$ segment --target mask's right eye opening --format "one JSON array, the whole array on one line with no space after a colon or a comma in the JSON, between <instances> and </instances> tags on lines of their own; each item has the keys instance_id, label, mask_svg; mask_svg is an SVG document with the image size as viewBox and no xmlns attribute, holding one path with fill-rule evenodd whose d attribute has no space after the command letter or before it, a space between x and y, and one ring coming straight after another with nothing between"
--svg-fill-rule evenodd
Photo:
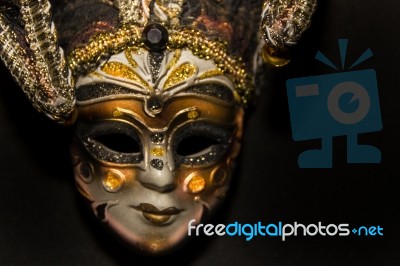
<instances>
[{"instance_id":1,"label":"mask's right eye opening","mask_svg":"<svg viewBox=\"0 0 400 266\"><path fill-rule=\"evenodd\" d=\"M108 149L121 153L137 153L141 152L140 145L140 143L135 139L128 135L121 133L109 133L107 134L99 135L92 138L92 139L108 148Z\"/></svg>"},{"instance_id":2,"label":"mask's right eye opening","mask_svg":"<svg viewBox=\"0 0 400 266\"><path fill-rule=\"evenodd\" d=\"M81 141L89 153L95 158L102 161L119 164L139 164L143 159L142 146L140 137L136 129L128 125L121 122L107 121L97 123L91 124L87 124L80 122L78 123L77 130L78 135Z\"/></svg>"}]
</instances>

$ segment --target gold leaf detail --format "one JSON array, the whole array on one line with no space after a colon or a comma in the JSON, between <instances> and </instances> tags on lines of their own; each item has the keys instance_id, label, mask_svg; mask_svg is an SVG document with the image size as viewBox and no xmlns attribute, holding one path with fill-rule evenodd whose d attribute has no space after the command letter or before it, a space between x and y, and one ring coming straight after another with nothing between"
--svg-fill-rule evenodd
<instances>
[{"instance_id":1,"label":"gold leaf detail","mask_svg":"<svg viewBox=\"0 0 400 266\"><path fill-rule=\"evenodd\" d=\"M98 73L97 72L93 72L89 74L91 75L89 76L100 78L98 79L103 79L104 77Z\"/></svg>"},{"instance_id":2,"label":"gold leaf detail","mask_svg":"<svg viewBox=\"0 0 400 266\"><path fill-rule=\"evenodd\" d=\"M178 68L174 69L167 79L164 85L164 90L171 88L171 87L180 83L186 80L194 75L197 71L197 67L189 63L185 63L181 65Z\"/></svg>"},{"instance_id":3,"label":"gold leaf detail","mask_svg":"<svg viewBox=\"0 0 400 266\"><path fill-rule=\"evenodd\" d=\"M138 65L134 58L133 57L132 53L137 51L138 49L139 48L131 47L129 48L127 48L124 53L125 53L125 55L131 67L136 68L138 67Z\"/></svg>"},{"instance_id":4,"label":"gold leaf detail","mask_svg":"<svg viewBox=\"0 0 400 266\"><path fill-rule=\"evenodd\" d=\"M167 70L168 70L175 66L179 60L181 56L182 52L180 49L176 49L178 50L175 50L173 57L169 62L167 66Z\"/></svg>"},{"instance_id":5,"label":"gold leaf detail","mask_svg":"<svg viewBox=\"0 0 400 266\"><path fill-rule=\"evenodd\" d=\"M119 77L131 80L136 82L144 86L146 89L151 90L151 88L149 84L139 76L136 72L126 65L118 62L109 62L105 64L101 67L102 71L107 74L115 77Z\"/></svg>"},{"instance_id":6,"label":"gold leaf detail","mask_svg":"<svg viewBox=\"0 0 400 266\"><path fill-rule=\"evenodd\" d=\"M199 80L205 79L217 76L220 76L224 74L222 70L218 69L212 69L214 70L210 70L205 72L199 76Z\"/></svg>"}]
</instances>

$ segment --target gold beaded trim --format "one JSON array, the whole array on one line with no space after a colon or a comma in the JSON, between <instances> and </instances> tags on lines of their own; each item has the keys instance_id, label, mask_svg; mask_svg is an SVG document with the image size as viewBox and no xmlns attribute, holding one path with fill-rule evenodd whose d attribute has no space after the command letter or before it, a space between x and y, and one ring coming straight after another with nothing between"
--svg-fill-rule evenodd
<instances>
[{"instance_id":1,"label":"gold beaded trim","mask_svg":"<svg viewBox=\"0 0 400 266\"><path fill-rule=\"evenodd\" d=\"M253 88L251 78L246 71L241 58L234 58L228 55L226 43L218 41L210 40L199 31L191 29L182 29L180 30L174 30L169 32L169 40L167 49L174 50L186 48L190 50L194 55L202 59L209 60L213 60L219 71L231 78L235 85L235 89L240 97L239 102L246 107L251 96ZM68 60L70 69L74 75L78 75L82 73L86 73L95 68L101 60L107 58L113 54L117 54L123 51L128 47L145 48L141 35L142 27L134 24L129 25L123 25L120 29L115 32L102 33L91 38L88 44L82 47L75 49L69 56Z\"/></svg>"}]
</instances>

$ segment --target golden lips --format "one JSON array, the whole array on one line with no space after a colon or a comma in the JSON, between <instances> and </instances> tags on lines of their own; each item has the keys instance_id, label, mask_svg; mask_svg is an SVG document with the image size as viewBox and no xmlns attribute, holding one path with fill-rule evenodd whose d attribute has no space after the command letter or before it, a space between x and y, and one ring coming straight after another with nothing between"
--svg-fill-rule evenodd
<instances>
[{"instance_id":1,"label":"golden lips","mask_svg":"<svg viewBox=\"0 0 400 266\"><path fill-rule=\"evenodd\" d=\"M176 207L169 207L160 211L158 208L151 204L147 203L141 203L137 206L130 206L133 208L141 212L144 218L151 223L157 225L161 225L168 221L172 215L176 215L183 211L183 210L175 208Z\"/></svg>"}]
</instances>

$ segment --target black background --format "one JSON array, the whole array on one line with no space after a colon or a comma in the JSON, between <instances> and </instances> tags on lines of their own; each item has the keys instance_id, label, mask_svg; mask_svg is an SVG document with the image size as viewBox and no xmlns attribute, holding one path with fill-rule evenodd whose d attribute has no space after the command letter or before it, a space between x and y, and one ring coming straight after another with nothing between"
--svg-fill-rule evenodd
<instances>
[{"instance_id":1,"label":"black background","mask_svg":"<svg viewBox=\"0 0 400 266\"><path fill-rule=\"evenodd\" d=\"M74 188L68 150L71 134L70 130L57 125L35 111L5 69L1 67L0 86L0 265L155 265L178 262L191 265L400 265L400 196L398 192L400 135L399 85L400 81L399 60L400 33L398 29L400 8L398 1L356 0L321 0L311 28L306 33L298 45L292 49L293 61L287 68L276 70L268 69L268 81L257 100L257 106L248 112L241 156L228 198L218 214L210 222L214 224L269 222L334 223L348 223L353 226L378 225L384 228L384 237L292 237L283 243L279 238L259 237L248 242L242 237L192 237L187 245L168 256L154 258L141 256L125 248L105 232L86 209ZM334 164L332 169L298 169L296 156L303 151L318 146L320 141L293 142L291 133L285 82L290 78L333 73L331 69L313 59L319 49L338 63L340 59L337 44L339 38L349 38L348 62L353 62L369 47L375 55L356 69L375 69L377 73L383 123L381 132L360 135L360 142L377 146L382 151L382 164L346 165L346 137L334 138Z\"/></svg>"}]
</instances>

